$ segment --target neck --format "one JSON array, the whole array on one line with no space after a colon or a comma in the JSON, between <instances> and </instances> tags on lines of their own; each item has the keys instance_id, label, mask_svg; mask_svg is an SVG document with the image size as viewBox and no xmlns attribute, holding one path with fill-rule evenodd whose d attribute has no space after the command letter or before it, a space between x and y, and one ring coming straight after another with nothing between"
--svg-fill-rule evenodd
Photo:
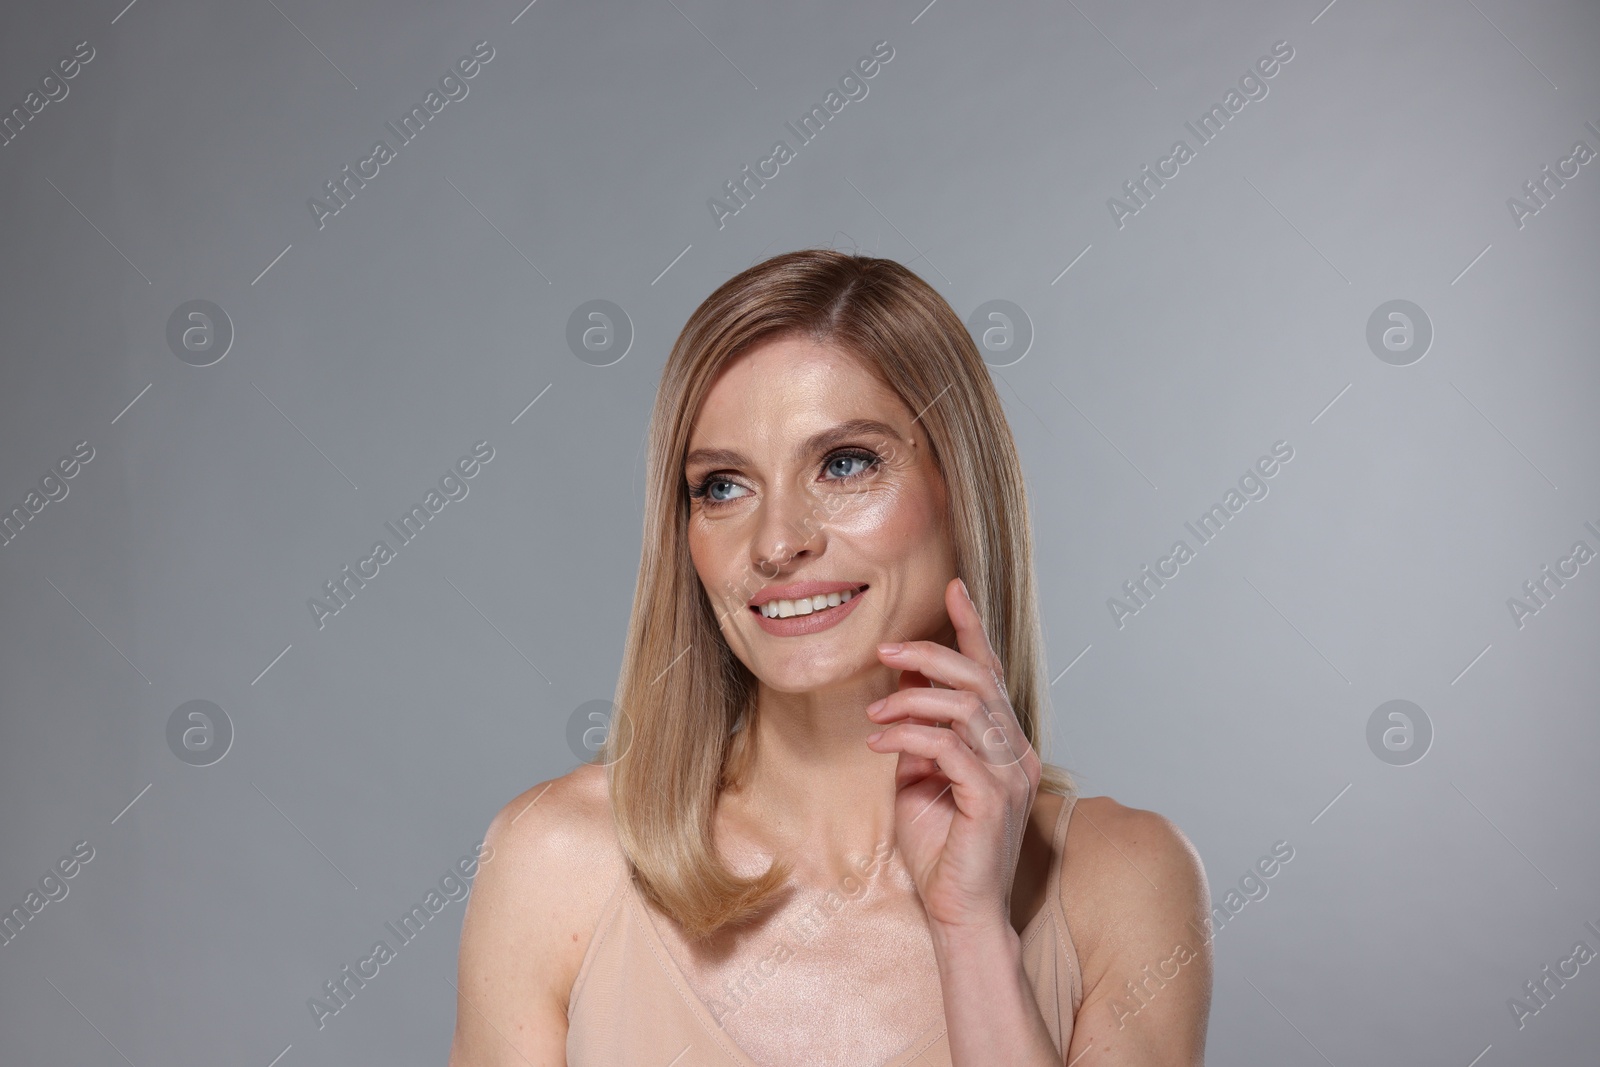
<instances>
[{"instance_id":1,"label":"neck","mask_svg":"<svg viewBox=\"0 0 1600 1067\"><path fill-rule=\"evenodd\" d=\"M851 867L853 861L894 843L897 754L872 752L864 738L883 727L866 717L865 706L894 691L895 672L873 672L862 681L823 692L781 693L762 687L758 694L756 715L746 729L754 729L754 758L745 782L724 794L724 801L740 830L765 851L785 856L804 880L834 881Z\"/></svg>"}]
</instances>

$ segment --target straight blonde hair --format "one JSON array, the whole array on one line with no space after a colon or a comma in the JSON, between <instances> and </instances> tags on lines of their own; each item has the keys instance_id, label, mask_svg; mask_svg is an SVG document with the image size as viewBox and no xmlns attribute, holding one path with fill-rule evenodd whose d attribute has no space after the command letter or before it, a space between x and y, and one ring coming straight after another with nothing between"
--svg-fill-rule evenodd
<instances>
[{"instance_id":1,"label":"straight blonde hair","mask_svg":"<svg viewBox=\"0 0 1600 1067\"><path fill-rule=\"evenodd\" d=\"M688 553L684 462L695 418L717 374L745 350L782 336L799 336L843 349L858 358L919 415L947 489L948 519L958 574L965 580L1002 666L1006 691L1028 741L1043 758L1047 692L1032 554L1031 523L1019 457L990 373L959 316L925 280L893 260L808 248L775 256L740 272L707 297L687 320L664 366L649 428L642 553L610 730L596 759L606 765L616 833L642 894L694 939L755 918L793 871L779 858L761 875L743 878L726 868L713 845L713 818L719 793L744 780L754 758L757 679L731 651ZM1067 769L1045 762L1039 789L1072 797L1076 787Z\"/></svg>"}]
</instances>

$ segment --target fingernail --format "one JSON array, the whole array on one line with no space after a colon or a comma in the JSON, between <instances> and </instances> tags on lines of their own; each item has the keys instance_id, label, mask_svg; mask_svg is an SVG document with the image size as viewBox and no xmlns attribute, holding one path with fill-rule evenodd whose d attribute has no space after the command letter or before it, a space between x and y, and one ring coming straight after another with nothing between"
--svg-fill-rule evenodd
<instances>
[{"instance_id":1,"label":"fingernail","mask_svg":"<svg viewBox=\"0 0 1600 1067\"><path fill-rule=\"evenodd\" d=\"M878 646L880 653L891 655L901 652L904 646L902 643L885 643Z\"/></svg>"},{"instance_id":2,"label":"fingernail","mask_svg":"<svg viewBox=\"0 0 1600 1067\"><path fill-rule=\"evenodd\" d=\"M874 714L886 705L886 698L878 700L867 706L866 713L869 717Z\"/></svg>"},{"instance_id":3,"label":"fingernail","mask_svg":"<svg viewBox=\"0 0 1600 1067\"><path fill-rule=\"evenodd\" d=\"M874 742L882 736L883 731L878 731L871 734L865 739L869 743Z\"/></svg>"},{"instance_id":4,"label":"fingernail","mask_svg":"<svg viewBox=\"0 0 1600 1067\"><path fill-rule=\"evenodd\" d=\"M967 599L972 603L971 595L966 583L965 583L964 579L957 578L960 582L962 590Z\"/></svg>"}]
</instances>

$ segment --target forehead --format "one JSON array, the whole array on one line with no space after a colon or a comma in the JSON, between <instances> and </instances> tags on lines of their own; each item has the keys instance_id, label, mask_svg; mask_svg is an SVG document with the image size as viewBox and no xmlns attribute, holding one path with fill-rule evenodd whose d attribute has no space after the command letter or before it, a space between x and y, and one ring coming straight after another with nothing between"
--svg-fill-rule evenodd
<instances>
[{"instance_id":1,"label":"forehead","mask_svg":"<svg viewBox=\"0 0 1600 1067\"><path fill-rule=\"evenodd\" d=\"M871 416L907 433L912 416L898 396L871 372L858 357L834 345L802 338L781 338L762 343L734 359L721 371L705 396L691 434L689 447L784 440L805 435L850 418Z\"/></svg>"}]
</instances>

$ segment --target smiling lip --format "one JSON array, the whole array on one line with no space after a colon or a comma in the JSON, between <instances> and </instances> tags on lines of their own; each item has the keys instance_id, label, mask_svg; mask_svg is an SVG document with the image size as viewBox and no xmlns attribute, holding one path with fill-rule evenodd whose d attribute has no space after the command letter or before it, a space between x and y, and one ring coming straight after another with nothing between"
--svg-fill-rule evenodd
<instances>
[{"instance_id":1,"label":"smiling lip","mask_svg":"<svg viewBox=\"0 0 1600 1067\"><path fill-rule=\"evenodd\" d=\"M795 600L805 597L811 597L861 589L865 587L865 583L855 583L840 581L827 581L811 580L780 586L771 586L761 590L748 602L750 607L759 607L773 600L784 599Z\"/></svg>"},{"instance_id":2,"label":"smiling lip","mask_svg":"<svg viewBox=\"0 0 1600 1067\"><path fill-rule=\"evenodd\" d=\"M764 590L756 598L761 604L773 599L796 599L802 596L823 594L859 588L850 599L838 606L816 610L809 614L770 618L764 616L754 601L750 608L758 625L767 633L776 636L801 636L827 629L843 621L854 609L856 604L869 589L865 586L856 586L845 583L808 582Z\"/></svg>"}]
</instances>

